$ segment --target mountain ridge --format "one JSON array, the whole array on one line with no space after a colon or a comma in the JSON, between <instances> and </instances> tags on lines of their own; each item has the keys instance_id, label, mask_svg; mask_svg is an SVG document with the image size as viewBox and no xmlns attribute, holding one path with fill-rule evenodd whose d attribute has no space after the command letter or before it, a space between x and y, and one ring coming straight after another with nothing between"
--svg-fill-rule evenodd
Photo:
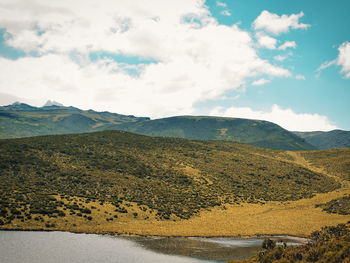
<instances>
[{"instance_id":1,"label":"mountain ridge","mask_svg":"<svg viewBox=\"0 0 350 263\"><path fill-rule=\"evenodd\" d=\"M64 106L53 101L49 101L42 107L36 107L23 103L16 102L15 104L0 107L0 138L15 138L36 136L40 135L63 134L91 132L106 130L122 130L150 136L170 137L181 138L196 140L219 140L246 143L253 145L267 148L287 150L311 150L319 148L297 134L286 130L274 123L267 121L236 118L205 116L193 116L189 115L168 117L159 119L151 119L147 117L136 117L132 115L123 115L106 111L100 112L92 110L84 110L71 106Z\"/></svg>"},{"instance_id":2,"label":"mountain ridge","mask_svg":"<svg viewBox=\"0 0 350 263\"><path fill-rule=\"evenodd\" d=\"M23 103L17 103L0 107L0 138L17 138L44 135L64 134L90 132L105 130L110 129L109 126L126 122L135 122L147 119L147 117L136 117L132 115L123 115L115 113L105 112L99 112L91 110L84 110L71 106L65 106L53 105L40 107L36 107Z\"/></svg>"},{"instance_id":3,"label":"mountain ridge","mask_svg":"<svg viewBox=\"0 0 350 263\"><path fill-rule=\"evenodd\" d=\"M350 131L346 131L338 129L330 131L325 132L325 131L303 132L292 132L295 134L306 140L309 143L313 145L319 149L330 149L345 148L349 148L350 146Z\"/></svg>"},{"instance_id":4,"label":"mountain ridge","mask_svg":"<svg viewBox=\"0 0 350 263\"><path fill-rule=\"evenodd\" d=\"M55 105L40 107L34 107L23 103L21 104L11 105L0 107L0 138L8 138L27 137L41 135L63 134L92 132L106 130L122 130L144 135L160 137L169 137L182 138L196 140L219 140L246 143L257 146L275 149L294 150L311 150L315 148L297 136L275 124L268 121L206 116L177 116L152 120L146 117L136 117L132 115L123 115L115 113L105 112L98 112L91 110L81 110L72 106L68 107Z\"/></svg>"},{"instance_id":5,"label":"mountain ridge","mask_svg":"<svg viewBox=\"0 0 350 263\"><path fill-rule=\"evenodd\" d=\"M126 123L116 126L115 129L128 131L149 136L153 136L182 138L196 140L219 140L246 143L257 146L274 149L295 150L311 150L315 148L308 144L302 139L293 134L274 123L262 120L256 120L237 118L218 117L206 116L192 116L186 115L184 116L177 116L152 120L147 120L142 122L130 124Z\"/></svg>"}]
</instances>

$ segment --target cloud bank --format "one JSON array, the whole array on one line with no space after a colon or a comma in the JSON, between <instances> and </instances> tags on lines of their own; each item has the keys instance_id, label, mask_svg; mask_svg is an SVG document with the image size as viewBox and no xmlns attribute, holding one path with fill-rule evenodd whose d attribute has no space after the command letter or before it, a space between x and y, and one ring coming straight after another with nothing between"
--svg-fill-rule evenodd
<instances>
[{"instance_id":1,"label":"cloud bank","mask_svg":"<svg viewBox=\"0 0 350 263\"><path fill-rule=\"evenodd\" d=\"M126 1L105 0L98 4L92 0L61 1L29 0L3 0L0 6L0 28L6 28L5 38L8 45L27 52L28 56L13 60L0 57L0 92L9 93L13 96L44 102L50 98L67 105L72 105L85 109L92 107L97 110L107 110L115 112L156 117L194 113L194 103L218 98L228 91L238 89L249 79L264 75L272 77L288 77L292 75L287 69L276 66L259 57L254 47L254 42L248 32L240 29L238 25L229 26L221 25L211 15L204 1L192 0L166 1L149 0L146 5L142 0ZM104 54L96 60L90 58L93 54ZM127 62L131 59L138 63Z\"/></svg>"},{"instance_id":2,"label":"cloud bank","mask_svg":"<svg viewBox=\"0 0 350 263\"><path fill-rule=\"evenodd\" d=\"M227 108L217 107L213 109L210 113L210 115L215 116L221 116L252 119L265 120L273 122L290 131L327 131L337 129L337 127L329 121L327 117L318 114L298 113L295 112L291 109L284 109L277 105L273 105L270 111L255 111L248 107L233 107Z\"/></svg>"}]
</instances>

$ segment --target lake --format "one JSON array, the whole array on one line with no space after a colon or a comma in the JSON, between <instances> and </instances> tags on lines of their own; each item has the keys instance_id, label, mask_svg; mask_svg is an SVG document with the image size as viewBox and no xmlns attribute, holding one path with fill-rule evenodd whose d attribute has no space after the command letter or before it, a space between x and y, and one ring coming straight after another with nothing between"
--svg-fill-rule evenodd
<instances>
[{"instance_id":1,"label":"lake","mask_svg":"<svg viewBox=\"0 0 350 263\"><path fill-rule=\"evenodd\" d=\"M256 254L259 250L264 238L250 238L246 239L230 238L200 238L192 237L188 238L148 237L115 237L106 235L84 234L77 234L66 232L9 231L0 231L0 262L17 263L15 262L32 263L37 262L58 263L65 262L90 263L107 262L120 263L128 262L133 263L157 263L172 262L176 263L215 262L225 262L229 259L242 259L250 257ZM283 237L282 239L291 245L297 244L306 240L289 237Z\"/></svg>"}]
</instances>

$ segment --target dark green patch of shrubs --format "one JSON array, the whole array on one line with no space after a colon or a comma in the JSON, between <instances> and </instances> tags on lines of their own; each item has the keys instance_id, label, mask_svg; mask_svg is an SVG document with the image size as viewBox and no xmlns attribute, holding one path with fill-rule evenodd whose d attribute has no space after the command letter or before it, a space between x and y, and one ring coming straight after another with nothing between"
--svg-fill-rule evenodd
<instances>
[{"instance_id":1,"label":"dark green patch of shrubs","mask_svg":"<svg viewBox=\"0 0 350 263\"><path fill-rule=\"evenodd\" d=\"M321 207L323 210L324 211L328 213L334 213L344 215L349 215L350 213L350 196L346 196L341 198L333 200L324 204L320 204L315 206L317 207Z\"/></svg>"}]
</instances>

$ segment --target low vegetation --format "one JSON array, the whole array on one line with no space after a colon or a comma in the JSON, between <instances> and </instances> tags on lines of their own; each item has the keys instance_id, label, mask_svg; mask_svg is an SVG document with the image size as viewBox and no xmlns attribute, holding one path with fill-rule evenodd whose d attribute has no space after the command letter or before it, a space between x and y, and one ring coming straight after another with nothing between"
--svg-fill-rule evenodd
<instances>
[{"instance_id":1,"label":"low vegetation","mask_svg":"<svg viewBox=\"0 0 350 263\"><path fill-rule=\"evenodd\" d=\"M324 211L328 213L334 213L344 215L349 215L350 213L350 196L346 196L341 198L332 200L331 201L324 204L319 204L315 207L321 207L323 210Z\"/></svg>"},{"instance_id":2,"label":"low vegetation","mask_svg":"<svg viewBox=\"0 0 350 263\"><path fill-rule=\"evenodd\" d=\"M296 246L277 245L273 240L265 240L263 244L262 250L258 255L251 259L243 261L230 261L231 263L236 262L240 262L251 263L256 262L267 263L274 262L278 263L293 262L321 262L334 263L349 262L350 254L350 225L349 222L346 224L339 224L338 226L330 227L325 227L318 231L313 232L310 236L310 242L304 245Z\"/></svg>"},{"instance_id":3,"label":"low vegetation","mask_svg":"<svg viewBox=\"0 0 350 263\"><path fill-rule=\"evenodd\" d=\"M301 154L311 165L322 168L324 170L329 173L337 176L350 182L350 148L344 148L342 149L334 149L330 150L312 151L302 152Z\"/></svg>"},{"instance_id":4,"label":"low vegetation","mask_svg":"<svg viewBox=\"0 0 350 263\"><path fill-rule=\"evenodd\" d=\"M113 220L128 213L133 218L139 218L141 214L146 218L151 216L158 220L174 220L189 219L203 209L245 203L262 205L269 201L288 201L311 197L318 193L325 193L339 188L340 184L331 178L287 161L275 159L279 152L236 143L208 141L193 141L171 138L154 138L123 132L108 131L96 133L49 136L4 140L0 140L0 193L1 224L7 225L14 221L39 220L69 216L82 218L87 221L93 220L92 206L89 202L96 204L107 203L114 207L106 211L110 216L108 220ZM84 202L71 201L72 198L81 198ZM133 204L139 209L129 208Z\"/></svg>"}]
</instances>

